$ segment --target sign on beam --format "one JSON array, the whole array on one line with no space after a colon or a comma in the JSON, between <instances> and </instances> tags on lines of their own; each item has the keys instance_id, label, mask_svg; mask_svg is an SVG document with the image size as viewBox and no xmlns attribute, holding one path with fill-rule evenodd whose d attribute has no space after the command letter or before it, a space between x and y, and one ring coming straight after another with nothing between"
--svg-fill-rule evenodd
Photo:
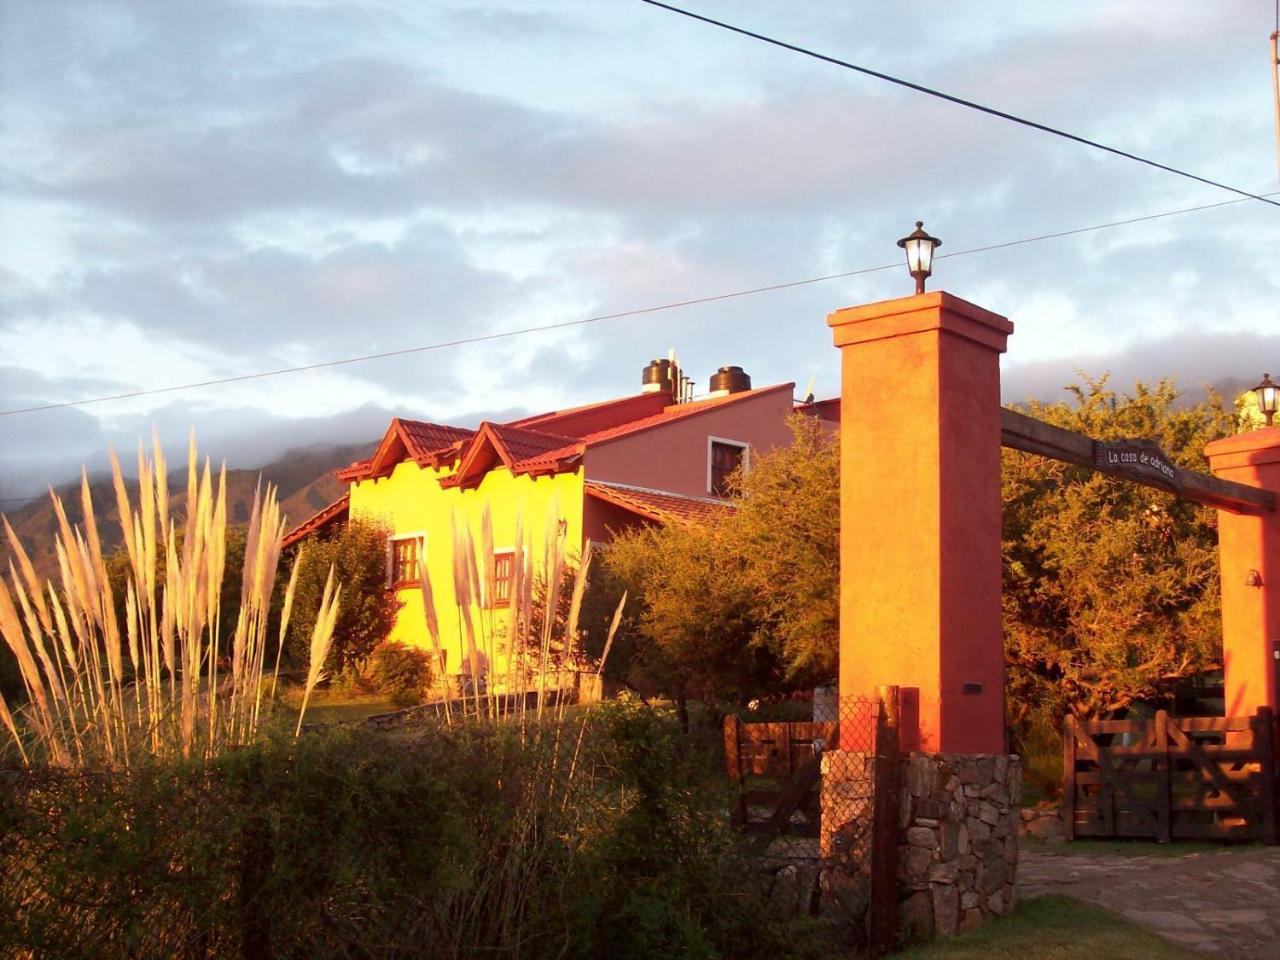
<instances>
[{"instance_id":1,"label":"sign on beam","mask_svg":"<svg viewBox=\"0 0 1280 960\"><path fill-rule=\"evenodd\" d=\"M1138 440L1123 440L1119 441L1094 441L1094 462L1098 470L1111 474L1125 476L1164 487L1173 493L1181 495L1180 470L1154 442Z\"/></svg>"}]
</instances>

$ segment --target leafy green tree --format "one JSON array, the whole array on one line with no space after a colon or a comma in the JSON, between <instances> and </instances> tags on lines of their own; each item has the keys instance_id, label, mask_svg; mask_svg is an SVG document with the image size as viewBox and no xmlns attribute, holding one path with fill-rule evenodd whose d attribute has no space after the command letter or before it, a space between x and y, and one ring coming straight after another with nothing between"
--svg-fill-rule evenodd
<instances>
[{"instance_id":1,"label":"leafy green tree","mask_svg":"<svg viewBox=\"0 0 1280 960\"><path fill-rule=\"evenodd\" d=\"M1004 525L1004 627L1012 722L1022 726L1036 722L1057 725L1066 711L1085 716L1109 716L1136 701L1167 699L1178 682L1216 667L1221 660L1216 518L1213 510L1143 485L1111 478L1077 466L1005 450L1003 483ZM1125 396L1109 388L1106 377L1071 387L1072 401L1029 404L1025 411L1035 418L1100 439L1153 439L1180 467L1205 472L1204 445L1234 430L1232 410L1215 394L1196 404L1182 403L1172 380L1138 384Z\"/></svg>"},{"instance_id":2,"label":"leafy green tree","mask_svg":"<svg viewBox=\"0 0 1280 960\"><path fill-rule=\"evenodd\" d=\"M736 476L731 486L736 509L721 522L727 552L736 559L751 595L757 642L766 645L784 666L788 683L800 687L828 682L838 674L840 512L838 436L813 417L793 416L789 423L794 439L790 445L754 457L750 471Z\"/></svg>"},{"instance_id":3,"label":"leafy green tree","mask_svg":"<svg viewBox=\"0 0 1280 960\"><path fill-rule=\"evenodd\" d=\"M1167 699L1180 682L1220 665L1220 623L1215 511L1153 489L1061 462L1006 450L1003 458L1004 621L1011 721L1020 727L1038 723L1055 729L1067 710L1087 716L1110 715L1139 700ZM605 555L603 588L614 601L623 588L631 590L634 611L616 642L610 665L654 676L684 676L689 687L721 692L807 684L834 676L838 655L838 447L816 422L795 422L795 444L756 458L751 472L735 481L735 511L703 528L634 532L618 539ZM1204 444L1237 429L1231 407L1215 394L1197 403L1185 403L1171 380L1136 385L1128 396L1111 389L1106 379L1084 379L1064 402L1028 404L1023 410L1038 419L1100 439L1153 439L1180 467L1205 472ZM703 676L718 671L731 672L733 681ZM628 665L628 645L634 645L634 666Z\"/></svg>"},{"instance_id":4,"label":"leafy green tree","mask_svg":"<svg viewBox=\"0 0 1280 960\"><path fill-rule=\"evenodd\" d=\"M792 418L793 444L755 457L750 472L731 479L732 509L706 525L635 529L617 538L606 549L595 592L606 599L588 602L588 624L595 638L623 589L629 590L633 612L615 640L608 667L640 685L662 690L678 698L693 696L732 700L830 679L835 674L838 643L839 498L838 487L838 443L813 417Z\"/></svg>"},{"instance_id":5,"label":"leafy green tree","mask_svg":"<svg viewBox=\"0 0 1280 960\"><path fill-rule=\"evenodd\" d=\"M681 707L689 697L739 701L778 685L782 675L781 665L768 646L762 643L754 595L743 577L741 562L725 549L721 524L701 526L643 527L622 535L610 544L603 560L611 576L629 591L632 612L623 644L631 647L630 657L610 658L610 673L625 665L627 679L643 691L671 695Z\"/></svg>"},{"instance_id":6,"label":"leafy green tree","mask_svg":"<svg viewBox=\"0 0 1280 960\"><path fill-rule=\"evenodd\" d=\"M376 647L389 636L401 605L387 585L386 550L388 531L382 524L354 518L330 539L309 538L298 545L302 552L285 652L293 663L308 662L310 640L330 567L335 567L335 580L343 587L327 670L332 673L366 660ZM290 557L283 565L287 570L292 561Z\"/></svg>"}]
</instances>

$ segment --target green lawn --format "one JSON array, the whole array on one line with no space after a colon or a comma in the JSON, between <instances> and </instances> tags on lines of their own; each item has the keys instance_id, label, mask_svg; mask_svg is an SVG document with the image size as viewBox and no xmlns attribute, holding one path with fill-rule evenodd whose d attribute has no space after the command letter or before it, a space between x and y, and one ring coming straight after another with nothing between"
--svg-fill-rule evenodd
<instances>
[{"instance_id":1,"label":"green lawn","mask_svg":"<svg viewBox=\"0 0 1280 960\"><path fill-rule=\"evenodd\" d=\"M307 706L305 723L336 723L360 720L370 716L399 710L403 707L394 703L390 698L379 695L368 695L343 698L313 698Z\"/></svg>"},{"instance_id":2,"label":"green lawn","mask_svg":"<svg viewBox=\"0 0 1280 960\"><path fill-rule=\"evenodd\" d=\"M1013 916L992 921L979 931L908 949L893 956L899 960L1114 960L1204 960L1205 954L1176 946L1106 911L1060 896L1044 896L1024 902Z\"/></svg>"}]
</instances>

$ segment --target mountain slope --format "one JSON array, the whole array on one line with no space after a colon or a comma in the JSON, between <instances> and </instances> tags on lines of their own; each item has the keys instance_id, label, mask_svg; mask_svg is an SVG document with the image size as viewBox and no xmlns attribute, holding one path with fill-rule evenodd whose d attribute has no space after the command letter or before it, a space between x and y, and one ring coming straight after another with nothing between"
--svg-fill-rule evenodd
<instances>
[{"instance_id":1,"label":"mountain slope","mask_svg":"<svg viewBox=\"0 0 1280 960\"><path fill-rule=\"evenodd\" d=\"M375 443L310 447L288 451L280 459L253 469L227 469L227 512L231 523L248 523L254 494L259 482L276 484L283 511L289 528L299 523L346 492L346 486L331 475L333 470L370 455ZM46 496L5 514L42 576L54 576L58 570L54 543L58 522L51 502ZM119 546L122 538L113 486L109 477L98 477L89 483L104 553L109 553ZM184 517L186 504L186 465L169 472L170 509L174 516ZM83 521L78 480L57 489L72 525ZM7 569L8 543L0 534L0 560ZM136 506L137 484L131 481L127 484L132 503Z\"/></svg>"}]
</instances>

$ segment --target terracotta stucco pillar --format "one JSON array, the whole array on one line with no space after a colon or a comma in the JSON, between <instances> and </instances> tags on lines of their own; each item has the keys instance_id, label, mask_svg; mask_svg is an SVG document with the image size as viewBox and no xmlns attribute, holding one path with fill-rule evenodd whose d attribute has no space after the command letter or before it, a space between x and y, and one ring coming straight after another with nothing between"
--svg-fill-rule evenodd
<instances>
[{"instance_id":1,"label":"terracotta stucco pillar","mask_svg":"<svg viewBox=\"0 0 1280 960\"><path fill-rule=\"evenodd\" d=\"M941 291L835 311L827 320L842 354L841 481L840 694L843 698L873 696L877 686L896 685L915 694L902 705L902 738L904 749L995 754L1005 752L1003 649L1001 619L1001 447L999 357L1014 326L1002 317Z\"/></svg>"},{"instance_id":2,"label":"terracotta stucco pillar","mask_svg":"<svg viewBox=\"0 0 1280 960\"><path fill-rule=\"evenodd\" d=\"M1280 643L1280 517L1274 512L1247 514L1218 510L1225 686L1225 711L1228 716L1253 715L1259 706L1278 707L1275 653ZM1266 428L1212 442L1205 448L1213 473L1221 478L1267 489L1280 496L1280 428Z\"/></svg>"}]
</instances>

